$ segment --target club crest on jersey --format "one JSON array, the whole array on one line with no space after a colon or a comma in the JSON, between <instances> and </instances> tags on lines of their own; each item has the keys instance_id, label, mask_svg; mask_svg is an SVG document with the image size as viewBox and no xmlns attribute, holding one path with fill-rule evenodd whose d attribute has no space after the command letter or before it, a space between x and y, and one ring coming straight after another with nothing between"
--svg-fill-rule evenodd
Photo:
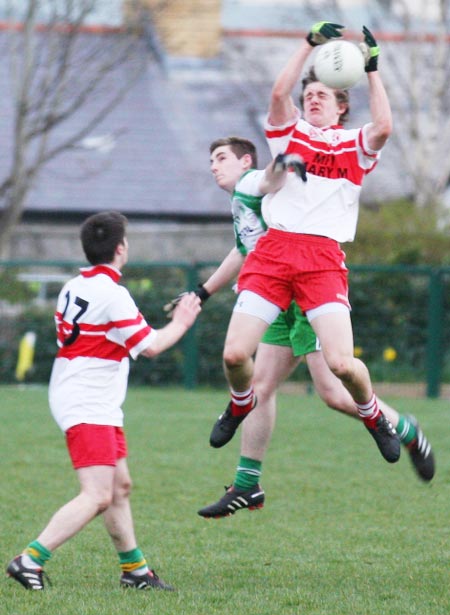
<instances>
[{"instance_id":1,"label":"club crest on jersey","mask_svg":"<svg viewBox=\"0 0 450 615\"><path fill-rule=\"evenodd\" d=\"M342 140L340 132L335 130L320 129L315 127L310 127L309 132L309 137L314 140L324 140L331 145L335 146L342 142Z\"/></svg>"},{"instance_id":2,"label":"club crest on jersey","mask_svg":"<svg viewBox=\"0 0 450 615\"><path fill-rule=\"evenodd\" d=\"M342 141L341 136L339 132L333 131L332 134L330 142L334 147Z\"/></svg>"}]
</instances>

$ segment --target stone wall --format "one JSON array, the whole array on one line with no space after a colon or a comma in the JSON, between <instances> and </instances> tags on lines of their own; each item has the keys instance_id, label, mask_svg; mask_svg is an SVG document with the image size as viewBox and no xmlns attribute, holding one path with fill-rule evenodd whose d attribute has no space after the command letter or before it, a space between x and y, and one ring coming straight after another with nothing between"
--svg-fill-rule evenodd
<instances>
[{"instance_id":1,"label":"stone wall","mask_svg":"<svg viewBox=\"0 0 450 615\"><path fill-rule=\"evenodd\" d=\"M151 262L164 262L168 261L188 263L212 261L221 261L233 246L234 239L231 223L201 225L197 224L161 224L141 222L137 223L129 222L128 235L130 246L130 261ZM16 229L12 238L8 260L53 261L57 260L84 261L84 257L79 238L79 224L65 225L20 224Z\"/></svg>"}]
</instances>

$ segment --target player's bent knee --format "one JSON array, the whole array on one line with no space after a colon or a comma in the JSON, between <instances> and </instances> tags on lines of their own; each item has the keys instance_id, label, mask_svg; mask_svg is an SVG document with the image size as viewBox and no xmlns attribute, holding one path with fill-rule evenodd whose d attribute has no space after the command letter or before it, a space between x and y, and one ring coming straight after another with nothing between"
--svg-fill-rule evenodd
<instances>
[{"instance_id":1,"label":"player's bent knee","mask_svg":"<svg viewBox=\"0 0 450 615\"><path fill-rule=\"evenodd\" d=\"M258 404L261 405L269 402L275 397L276 391L276 386L273 386L272 383L265 381L261 379L254 379L253 382L255 393L258 399Z\"/></svg>"},{"instance_id":2,"label":"player's bent knee","mask_svg":"<svg viewBox=\"0 0 450 615\"><path fill-rule=\"evenodd\" d=\"M112 494L107 496L101 497L97 500L96 505L97 503L98 514L100 514L107 510L108 508L111 504L113 500Z\"/></svg>"},{"instance_id":3,"label":"player's bent knee","mask_svg":"<svg viewBox=\"0 0 450 615\"><path fill-rule=\"evenodd\" d=\"M114 498L114 494L112 489L100 489L94 492L90 491L85 491L85 495L91 500L92 505L97 508L97 514L100 514L106 510L112 503Z\"/></svg>"},{"instance_id":4,"label":"player's bent knee","mask_svg":"<svg viewBox=\"0 0 450 615\"><path fill-rule=\"evenodd\" d=\"M349 380L353 378L354 372L354 361L351 359L336 359L328 361L328 366L335 376L342 380Z\"/></svg>"},{"instance_id":5,"label":"player's bent knee","mask_svg":"<svg viewBox=\"0 0 450 615\"><path fill-rule=\"evenodd\" d=\"M126 481L122 481L118 487L117 491L117 495L122 498L127 498L130 496L132 488L132 483L131 479Z\"/></svg>"},{"instance_id":6,"label":"player's bent knee","mask_svg":"<svg viewBox=\"0 0 450 615\"><path fill-rule=\"evenodd\" d=\"M241 349L234 347L225 347L223 355L223 360L226 366L229 368L237 367L243 365L247 361L249 357L245 351Z\"/></svg>"}]
</instances>

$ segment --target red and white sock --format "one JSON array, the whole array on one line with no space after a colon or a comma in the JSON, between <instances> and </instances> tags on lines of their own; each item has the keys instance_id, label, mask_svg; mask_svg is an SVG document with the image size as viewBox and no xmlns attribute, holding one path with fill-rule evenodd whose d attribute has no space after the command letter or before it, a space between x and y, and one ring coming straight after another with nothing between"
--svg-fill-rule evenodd
<instances>
[{"instance_id":1,"label":"red and white sock","mask_svg":"<svg viewBox=\"0 0 450 615\"><path fill-rule=\"evenodd\" d=\"M231 396L231 414L234 416L240 416L248 414L252 410L254 406L254 400L255 396L254 393L253 384L248 390L241 392L237 392L230 388Z\"/></svg>"},{"instance_id":2,"label":"red and white sock","mask_svg":"<svg viewBox=\"0 0 450 615\"><path fill-rule=\"evenodd\" d=\"M373 394L369 402L365 404L356 403L359 415L363 421L366 426L373 429L376 427L376 423L381 414L375 394Z\"/></svg>"}]
</instances>

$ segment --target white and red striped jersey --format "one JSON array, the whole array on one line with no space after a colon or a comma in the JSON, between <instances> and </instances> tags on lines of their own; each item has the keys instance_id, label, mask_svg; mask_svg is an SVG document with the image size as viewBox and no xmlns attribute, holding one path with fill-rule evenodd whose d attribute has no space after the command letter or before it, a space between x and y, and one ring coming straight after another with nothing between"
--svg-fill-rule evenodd
<instances>
[{"instance_id":1,"label":"white and red striped jersey","mask_svg":"<svg viewBox=\"0 0 450 615\"><path fill-rule=\"evenodd\" d=\"M277 192L264 197L262 204L263 216L269 227L289 232L319 235L329 237L339 242L353 241L356 231L361 185L365 176L376 166L380 153L369 149L365 136L366 127L355 129L345 129L341 126L332 126L318 129L301 118L298 110L298 117L282 126L274 127L266 119L265 129L266 137L273 157L280 153L296 153L303 157L307 171L307 182L305 183L292 172L288 174L285 185Z\"/></svg>"},{"instance_id":2,"label":"white and red striped jersey","mask_svg":"<svg viewBox=\"0 0 450 615\"><path fill-rule=\"evenodd\" d=\"M151 345L157 332L148 325L126 288L118 284L121 276L120 270L108 265L99 265L81 269L80 274L66 283L59 294L55 316L59 350L55 359L49 384L49 398L52 414L63 432L75 424L84 423L123 426L123 413L121 407L126 395L129 367L129 355L135 359L143 349Z\"/></svg>"}]
</instances>

